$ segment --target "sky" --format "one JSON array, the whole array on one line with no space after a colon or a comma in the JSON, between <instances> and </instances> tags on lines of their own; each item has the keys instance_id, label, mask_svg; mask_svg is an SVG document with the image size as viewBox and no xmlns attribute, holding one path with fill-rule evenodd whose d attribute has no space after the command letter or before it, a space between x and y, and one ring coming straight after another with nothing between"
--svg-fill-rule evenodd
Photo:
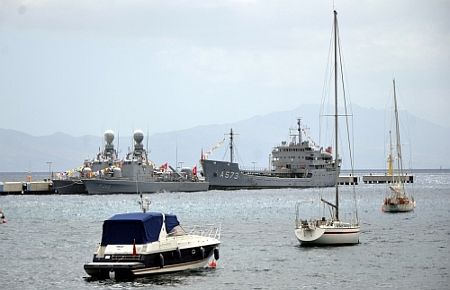
<instances>
[{"instance_id":1,"label":"sky","mask_svg":"<svg viewBox=\"0 0 450 290\"><path fill-rule=\"evenodd\" d=\"M385 109L392 91L392 77L396 78L400 109L446 127L450 127L450 32L450 1L302 1L295 0L277 1L237 0L186 1L116 0L0 0L0 128L17 130L36 136L64 132L74 136L101 135L107 128L126 135L139 128L151 134L185 129L203 125L231 123L255 116L293 109L305 104L320 104L324 88L330 44L333 5L338 12L339 24L348 94L353 104L371 108Z\"/></svg>"}]
</instances>

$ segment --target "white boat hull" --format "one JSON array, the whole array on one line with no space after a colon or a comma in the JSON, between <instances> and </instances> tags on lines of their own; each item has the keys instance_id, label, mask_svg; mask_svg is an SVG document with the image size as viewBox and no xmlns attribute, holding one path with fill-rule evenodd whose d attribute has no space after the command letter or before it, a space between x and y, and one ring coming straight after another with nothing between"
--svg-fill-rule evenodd
<instances>
[{"instance_id":1,"label":"white boat hull","mask_svg":"<svg viewBox=\"0 0 450 290\"><path fill-rule=\"evenodd\" d=\"M295 234L301 245L342 245L359 244L360 226L338 227L326 226L324 227L320 226L311 228L309 227L302 228L298 228L295 230Z\"/></svg>"},{"instance_id":2,"label":"white boat hull","mask_svg":"<svg viewBox=\"0 0 450 290\"><path fill-rule=\"evenodd\" d=\"M209 257L202 260L188 263L178 264L167 266L163 268L147 268L134 270L132 271L134 276L136 277L150 275L158 274L175 272L182 271L197 269L206 267L211 257Z\"/></svg>"}]
</instances>

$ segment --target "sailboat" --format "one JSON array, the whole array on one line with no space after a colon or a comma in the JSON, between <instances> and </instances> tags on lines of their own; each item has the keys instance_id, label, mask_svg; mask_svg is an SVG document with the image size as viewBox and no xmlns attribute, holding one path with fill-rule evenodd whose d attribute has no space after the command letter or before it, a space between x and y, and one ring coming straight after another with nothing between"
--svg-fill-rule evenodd
<instances>
[{"instance_id":1,"label":"sailboat","mask_svg":"<svg viewBox=\"0 0 450 290\"><path fill-rule=\"evenodd\" d=\"M382 211L387 212L405 212L412 211L415 207L416 203L413 197L408 195L406 192L405 184L402 178L404 176L402 160L401 146L398 113L396 91L395 82L395 78L393 81L394 95L393 93L394 101L394 106L396 137L396 154L398 174L392 174L392 185L388 188L390 188L390 195L384 199L382 207ZM392 163L393 159L391 153L388 161L390 161L389 167L389 172L392 172Z\"/></svg>"},{"instance_id":2,"label":"sailboat","mask_svg":"<svg viewBox=\"0 0 450 290\"><path fill-rule=\"evenodd\" d=\"M331 208L331 217L327 218L323 217L320 219L312 219L308 220L299 218L299 202L296 206L296 223L295 234L297 238L302 246L311 245L349 245L359 243L360 229L358 218L349 222L345 222L340 219L339 212L339 183L335 184L335 202L334 204L321 198L322 202ZM338 41L337 12L334 10L334 66L335 110L334 114L335 130L335 166L340 166L340 160L338 156L338 88L337 84L338 78L338 46ZM341 59L339 54L339 60Z\"/></svg>"}]
</instances>

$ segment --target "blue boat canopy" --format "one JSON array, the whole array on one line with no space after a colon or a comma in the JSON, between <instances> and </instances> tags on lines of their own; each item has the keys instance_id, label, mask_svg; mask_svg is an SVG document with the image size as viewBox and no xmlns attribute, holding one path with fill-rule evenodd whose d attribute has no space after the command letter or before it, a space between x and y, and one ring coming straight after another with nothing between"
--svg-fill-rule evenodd
<instances>
[{"instance_id":1,"label":"blue boat canopy","mask_svg":"<svg viewBox=\"0 0 450 290\"><path fill-rule=\"evenodd\" d=\"M156 212L150 212L144 213L141 212L137 213L128 213L115 215L109 219L104 221L101 245L103 246L110 245L124 245L136 243L137 244L143 244L153 242L158 240L163 221L163 217L162 213ZM175 226L179 225L176 215L169 214L165 214L166 230L168 234Z\"/></svg>"}]
</instances>

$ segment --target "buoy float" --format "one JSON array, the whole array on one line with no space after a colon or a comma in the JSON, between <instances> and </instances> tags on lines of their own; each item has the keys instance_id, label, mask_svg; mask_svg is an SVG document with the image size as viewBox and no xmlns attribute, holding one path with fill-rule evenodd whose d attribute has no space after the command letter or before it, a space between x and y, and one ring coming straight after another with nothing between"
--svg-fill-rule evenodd
<instances>
[{"instance_id":1,"label":"buoy float","mask_svg":"<svg viewBox=\"0 0 450 290\"><path fill-rule=\"evenodd\" d=\"M200 247L201 255L202 259L206 258L205 257L205 249L202 247Z\"/></svg>"},{"instance_id":2,"label":"buoy float","mask_svg":"<svg viewBox=\"0 0 450 290\"><path fill-rule=\"evenodd\" d=\"M160 268L163 268L164 266L164 257L161 253L159 257L160 259Z\"/></svg>"},{"instance_id":3,"label":"buoy float","mask_svg":"<svg viewBox=\"0 0 450 290\"><path fill-rule=\"evenodd\" d=\"M217 264L215 260L214 259L209 263L209 267L215 269L217 266Z\"/></svg>"},{"instance_id":4,"label":"buoy float","mask_svg":"<svg viewBox=\"0 0 450 290\"><path fill-rule=\"evenodd\" d=\"M214 256L215 260L219 260L219 250L220 249L216 248L214 250Z\"/></svg>"},{"instance_id":5,"label":"buoy float","mask_svg":"<svg viewBox=\"0 0 450 290\"><path fill-rule=\"evenodd\" d=\"M109 278L112 280L116 279L115 278L115 271L114 270L110 270L109 273Z\"/></svg>"}]
</instances>

